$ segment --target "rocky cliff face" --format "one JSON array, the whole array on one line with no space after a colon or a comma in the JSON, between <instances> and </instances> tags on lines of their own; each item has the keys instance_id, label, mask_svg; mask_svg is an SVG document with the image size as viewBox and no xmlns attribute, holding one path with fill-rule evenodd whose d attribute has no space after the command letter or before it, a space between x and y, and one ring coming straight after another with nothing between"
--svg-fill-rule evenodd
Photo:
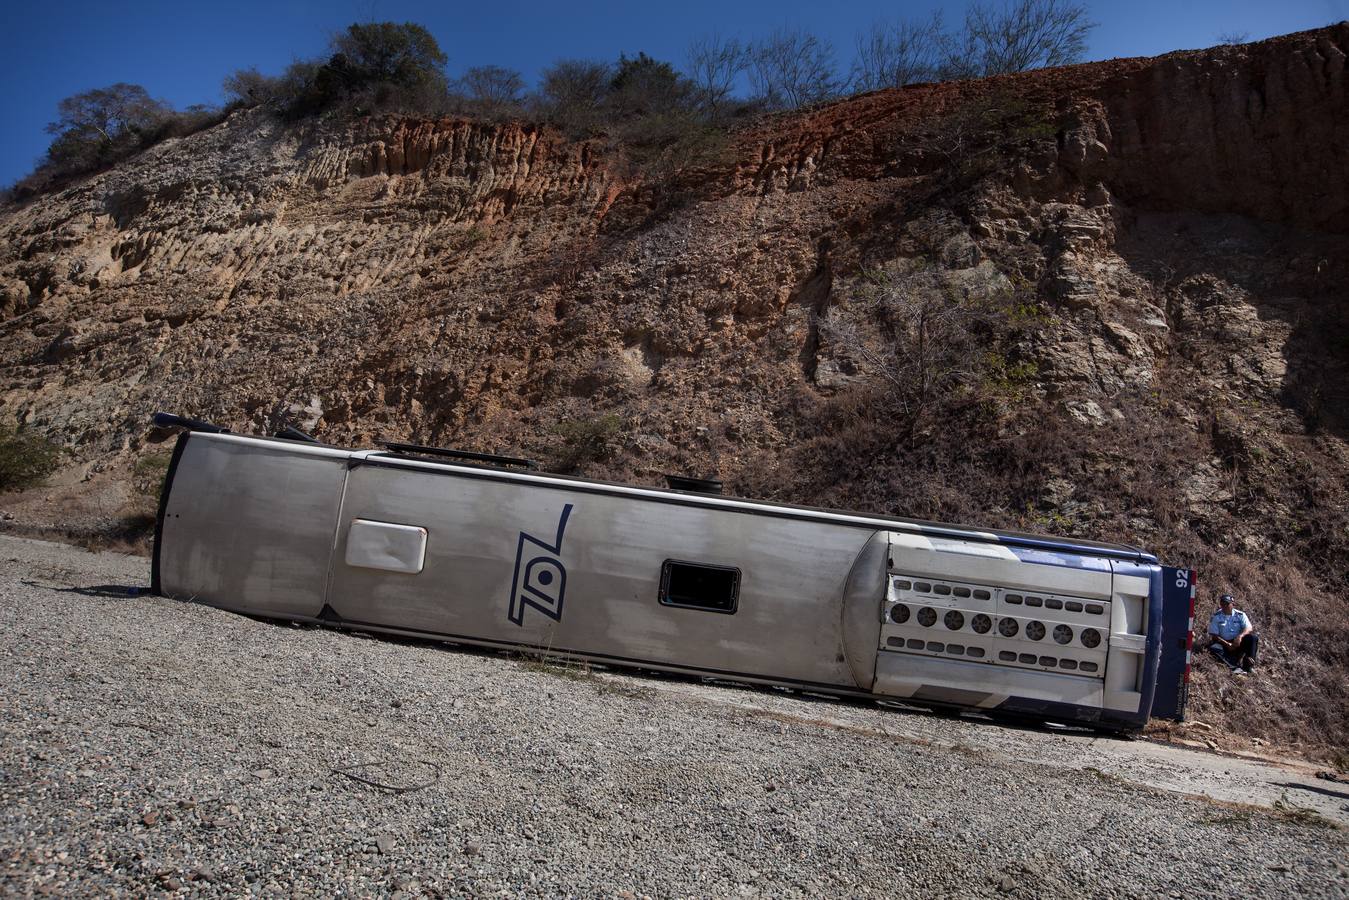
<instances>
[{"instance_id":1,"label":"rocky cliff face","mask_svg":"<svg viewBox=\"0 0 1349 900\"><path fill-rule=\"evenodd\" d=\"M147 416L164 408L256 431L290 421L338 444L389 438L536 455L556 466L653 484L663 472L715 473L746 494L1137 542L1202 569L1211 588L1238 591L1265 631L1268 662L1261 679L1241 685L1201 672L1198 717L1319 752L1345 743L1349 629L1343 602L1348 548L1349 178L1348 25L1256 44L866 95L739 131L721 151L656 174L602 142L574 144L534 126L387 120L287 128L259 112L240 112L215 129L163 144L114 170L0 217L0 415L45 431L72 448L71 466L46 489L6 498L18 523L116 516L129 499L129 471L157 449ZM973 365L954 373L945 394L913 406L895 318L924 297L1000 313L964 327Z\"/></svg>"}]
</instances>

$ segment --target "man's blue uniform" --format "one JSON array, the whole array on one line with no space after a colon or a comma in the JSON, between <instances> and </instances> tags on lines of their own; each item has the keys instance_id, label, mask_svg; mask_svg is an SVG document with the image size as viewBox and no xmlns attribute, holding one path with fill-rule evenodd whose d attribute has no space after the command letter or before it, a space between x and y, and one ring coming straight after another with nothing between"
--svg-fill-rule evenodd
<instances>
[{"instance_id":1,"label":"man's blue uniform","mask_svg":"<svg viewBox=\"0 0 1349 900\"><path fill-rule=\"evenodd\" d=\"M1229 595L1223 595L1221 607L1211 616L1208 628L1209 634L1230 642L1245 634L1238 645L1230 650L1216 640L1212 641L1209 646L1210 652L1235 670L1240 670L1239 674L1250 671L1255 662L1258 649L1258 635L1254 634L1252 620L1242 611L1235 608Z\"/></svg>"},{"instance_id":2,"label":"man's blue uniform","mask_svg":"<svg viewBox=\"0 0 1349 900\"><path fill-rule=\"evenodd\" d=\"M1226 614L1220 609L1215 612L1210 620L1208 634L1217 635L1229 641L1235 638L1252 626L1248 617L1243 611L1234 608L1231 614Z\"/></svg>"}]
</instances>

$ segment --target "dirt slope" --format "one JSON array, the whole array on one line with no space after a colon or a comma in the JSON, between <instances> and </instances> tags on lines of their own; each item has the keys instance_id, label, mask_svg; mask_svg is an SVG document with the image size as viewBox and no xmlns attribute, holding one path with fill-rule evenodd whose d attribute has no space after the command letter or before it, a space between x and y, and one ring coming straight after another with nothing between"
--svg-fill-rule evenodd
<instances>
[{"instance_id":1,"label":"dirt slope","mask_svg":"<svg viewBox=\"0 0 1349 900\"><path fill-rule=\"evenodd\" d=\"M1236 591L1265 634L1264 667L1245 684L1201 670L1193 708L1226 741L1273 740L1315 755L1343 754L1349 732L1349 622L1343 598L1349 583L1349 372L1349 100L1349 24L1255 44L872 94L755 124L718 151L675 167L640 166L607 142L572 143L533 125L381 120L284 126L259 111L237 113L217 128L163 144L113 170L0 217L0 416L45 431L71 448L71 465L48 488L3 498L14 526L104 526L146 506L133 484L163 452L147 416L161 407L256 431L289 421L338 443L390 438L534 455L556 467L653 484L663 472L718 473L737 493L1136 542L1201 571L1205 588ZM943 391L913 401L905 353L896 353L896 309L941 299L1000 313L953 332L971 365L954 367Z\"/></svg>"}]
</instances>

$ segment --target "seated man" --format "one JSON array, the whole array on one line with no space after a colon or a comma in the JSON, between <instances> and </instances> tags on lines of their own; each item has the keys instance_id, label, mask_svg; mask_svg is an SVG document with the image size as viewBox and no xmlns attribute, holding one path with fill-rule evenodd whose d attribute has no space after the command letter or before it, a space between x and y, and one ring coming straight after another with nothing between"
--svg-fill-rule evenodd
<instances>
[{"instance_id":1,"label":"seated man","mask_svg":"<svg viewBox=\"0 0 1349 900\"><path fill-rule=\"evenodd\" d=\"M1210 619L1208 631L1212 638L1209 648L1210 652L1232 668L1233 674L1247 675L1256 661L1259 636L1255 633L1249 617L1242 611L1234 608L1234 601L1231 595L1224 594L1220 599L1220 606Z\"/></svg>"}]
</instances>

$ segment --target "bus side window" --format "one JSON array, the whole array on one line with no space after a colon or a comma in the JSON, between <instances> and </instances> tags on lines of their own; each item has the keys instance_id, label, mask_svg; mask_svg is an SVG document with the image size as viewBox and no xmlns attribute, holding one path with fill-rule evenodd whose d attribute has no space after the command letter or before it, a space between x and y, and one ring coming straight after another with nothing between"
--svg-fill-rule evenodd
<instances>
[{"instance_id":1,"label":"bus side window","mask_svg":"<svg viewBox=\"0 0 1349 900\"><path fill-rule=\"evenodd\" d=\"M737 568L711 565L674 560L667 560L663 563L660 590L660 601L663 605L729 614L737 612L740 572Z\"/></svg>"}]
</instances>

